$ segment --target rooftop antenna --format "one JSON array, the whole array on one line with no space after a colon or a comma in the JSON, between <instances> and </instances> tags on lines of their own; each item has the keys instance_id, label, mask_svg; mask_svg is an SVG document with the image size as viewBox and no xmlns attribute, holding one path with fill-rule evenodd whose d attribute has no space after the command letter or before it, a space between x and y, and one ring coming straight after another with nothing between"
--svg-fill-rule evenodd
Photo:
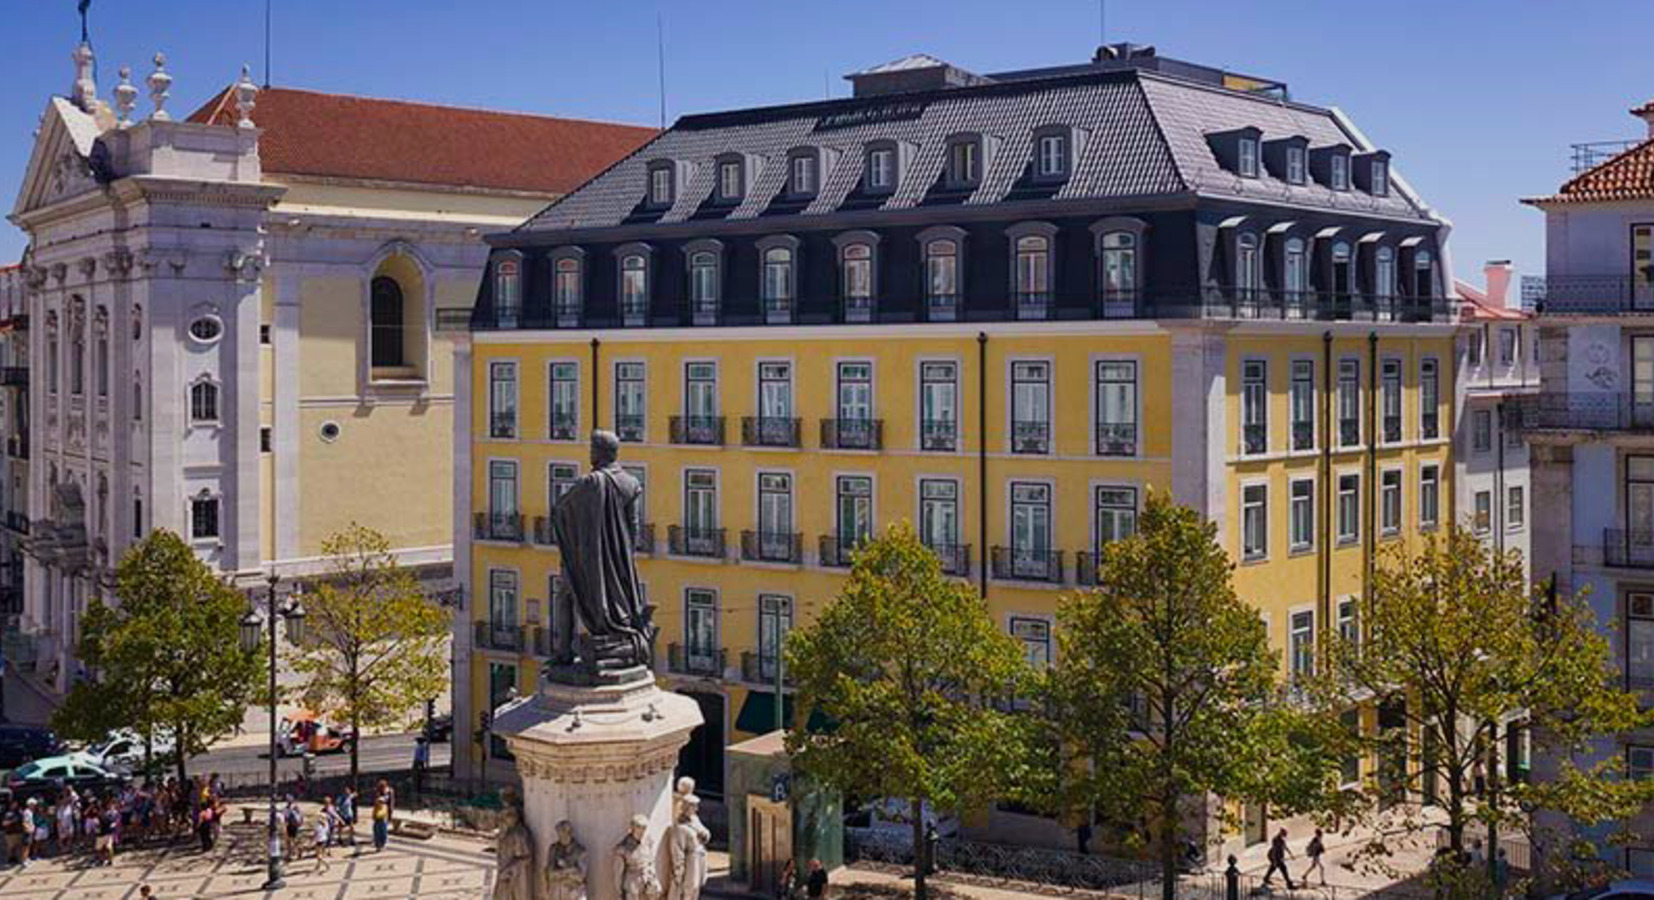
<instances>
[{"instance_id":1,"label":"rooftop antenna","mask_svg":"<svg viewBox=\"0 0 1654 900\"><path fill-rule=\"evenodd\" d=\"M264 45L264 82L263 87L267 89L271 86L271 8L272 0L265 0Z\"/></svg>"},{"instance_id":2,"label":"rooftop antenna","mask_svg":"<svg viewBox=\"0 0 1654 900\"><path fill-rule=\"evenodd\" d=\"M660 127L663 131L666 127L667 117L666 78L664 56L664 29L662 12L657 11L657 55Z\"/></svg>"},{"instance_id":3,"label":"rooftop antenna","mask_svg":"<svg viewBox=\"0 0 1654 900\"><path fill-rule=\"evenodd\" d=\"M81 43L91 48L91 44L89 36L88 15L91 0L78 0L78 10L81 26ZM92 61L93 77L94 84L97 80L97 61L94 54Z\"/></svg>"},{"instance_id":4,"label":"rooftop antenna","mask_svg":"<svg viewBox=\"0 0 1654 900\"><path fill-rule=\"evenodd\" d=\"M1106 6L1107 0L1098 0L1099 16L1099 36L1098 45L1102 46L1106 44Z\"/></svg>"}]
</instances>

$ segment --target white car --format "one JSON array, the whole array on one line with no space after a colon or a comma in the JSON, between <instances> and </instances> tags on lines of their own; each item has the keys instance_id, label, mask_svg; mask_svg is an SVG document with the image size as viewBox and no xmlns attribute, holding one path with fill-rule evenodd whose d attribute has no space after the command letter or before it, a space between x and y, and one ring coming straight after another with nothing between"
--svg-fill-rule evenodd
<instances>
[{"instance_id":1,"label":"white car","mask_svg":"<svg viewBox=\"0 0 1654 900\"><path fill-rule=\"evenodd\" d=\"M70 755L73 760L117 771L127 772L143 767L145 750L142 736L128 729L122 729L109 733L105 739ZM172 752L174 743L169 733L162 732L155 734L150 752L155 759Z\"/></svg>"},{"instance_id":2,"label":"white car","mask_svg":"<svg viewBox=\"0 0 1654 900\"><path fill-rule=\"evenodd\" d=\"M1556 895L1552 900L1654 900L1654 881L1642 880L1627 880L1615 882L1602 887Z\"/></svg>"},{"instance_id":3,"label":"white car","mask_svg":"<svg viewBox=\"0 0 1654 900\"><path fill-rule=\"evenodd\" d=\"M904 798L884 798L863 804L858 811L846 817L846 833L860 840L909 846L912 838L911 803ZM928 803L922 810L926 833L933 824L940 839L958 837L960 827L958 819L950 815L938 816Z\"/></svg>"}]
</instances>

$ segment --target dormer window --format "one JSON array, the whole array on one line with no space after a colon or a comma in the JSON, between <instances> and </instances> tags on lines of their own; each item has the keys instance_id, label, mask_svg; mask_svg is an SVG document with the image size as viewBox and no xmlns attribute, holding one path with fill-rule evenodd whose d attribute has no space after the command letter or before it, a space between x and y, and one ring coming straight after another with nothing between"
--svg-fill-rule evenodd
<instances>
[{"instance_id":1,"label":"dormer window","mask_svg":"<svg viewBox=\"0 0 1654 900\"><path fill-rule=\"evenodd\" d=\"M976 187L980 182L981 174L981 144L976 137L957 140L950 145L947 159L946 180L950 186L958 188Z\"/></svg>"},{"instance_id":2,"label":"dormer window","mask_svg":"<svg viewBox=\"0 0 1654 900\"><path fill-rule=\"evenodd\" d=\"M1259 170L1259 144L1257 139L1252 137L1241 137L1238 142L1237 171L1240 176L1250 178L1258 178Z\"/></svg>"},{"instance_id":3,"label":"dormer window","mask_svg":"<svg viewBox=\"0 0 1654 900\"><path fill-rule=\"evenodd\" d=\"M495 266L494 305L496 323L503 327L512 327L521 309L521 272L519 260L514 255L509 258L499 260Z\"/></svg>"},{"instance_id":4,"label":"dormer window","mask_svg":"<svg viewBox=\"0 0 1654 900\"><path fill-rule=\"evenodd\" d=\"M1059 132L1040 135L1037 140L1036 175L1043 179L1059 179L1067 177L1069 169L1069 151L1067 134Z\"/></svg>"},{"instance_id":5,"label":"dormer window","mask_svg":"<svg viewBox=\"0 0 1654 900\"><path fill-rule=\"evenodd\" d=\"M1335 191L1348 191L1350 186L1349 169L1349 157L1341 153L1330 156L1330 168L1329 187Z\"/></svg>"},{"instance_id":6,"label":"dormer window","mask_svg":"<svg viewBox=\"0 0 1654 900\"><path fill-rule=\"evenodd\" d=\"M558 310L576 310L582 306L582 284L581 261L577 256L563 256L554 261L554 304Z\"/></svg>"},{"instance_id":7,"label":"dormer window","mask_svg":"<svg viewBox=\"0 0 1654 900\"><path fill-rule=\"evenodd\" d=\"M731 203L740 201L744 195L744 176L743 165L740 160L733 159L721 161L718 166L718 197L720 201Z\"/></svg>"},{"instance_id":8,"label":"dormer window","mask_svg":"<svg viewBox=\"0 0 1654 900\"><path fill-rule=\"evenodd\" d=\"M1306 161L1305 149L1300 146L1287 146L1286 151L1286 180L1291 184L1300 185L1305 183Z\"/></svg>"},{"instance_id":9,"label":"dormer window","mask_svg":"<svg viewBox=\"0 0 1654 900\"><path fill-rule=\"evenodd\" d=\"M895 148L887 147L874 147L868 151L864 179L865 190L874 193L885 193L895 190L897 178L897 154Z\"/></svg>"},{"instance_id":10,"label":"dormer window","mask_svg":"<svg viewBox=\"0 0 1654 900\"><path fill-rule=\"evenodd\" d=\"M661 207L670 206L674 200L674 173L672 165L667 162L653 164L649 171L649 202L652 206Z\"/></svg>"},{"instance_id":11,"label":"dormer window","mask_svg":"<svg viewBox=\"0 0 1654 900\"><path fill-rule=\"evenodd\" d=\"M1388 196L1388 178L1387 161L1382 159L1374 159L1371 163L1371 193L1375 196Z\"/></svg>"},{"instance_id":12,"label":"dormer window","mask_svg":"<svg viewBox=\"0 0 1654 900\"><path fill-rule=\"evenodd\" d=\"M795 154L790 161L788 191L792 196L809 196L817 193L818 183L818 156L813 151Z\"/></svg>"}]
</instances>

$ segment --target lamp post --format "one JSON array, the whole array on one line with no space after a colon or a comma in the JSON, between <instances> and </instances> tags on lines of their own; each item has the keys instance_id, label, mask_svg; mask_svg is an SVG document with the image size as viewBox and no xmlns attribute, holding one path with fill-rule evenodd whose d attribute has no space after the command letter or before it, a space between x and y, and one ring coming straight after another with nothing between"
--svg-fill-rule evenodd
<instances>
[{"instance_id":1,"label":"lamp post","mask_svg":"<svg viewBox=\"0 0 1654 900\"><path fill-rule=\"evenodd\" d=\"M263 639L264 622L268 621L269 753L269 771L270 787L268 829L268 859L267 880L261 889L269 891L285 887L278 823L277 640L277 620L286 620L288 641L295 643L302 641L305 612L296 598L292 598L284 605L278 602L277 588L280 576L273 571L267 576L267 614L262 618L251 608L241 621L241 635L243 647L255 651Z\"/></svg>"}]
</instances>

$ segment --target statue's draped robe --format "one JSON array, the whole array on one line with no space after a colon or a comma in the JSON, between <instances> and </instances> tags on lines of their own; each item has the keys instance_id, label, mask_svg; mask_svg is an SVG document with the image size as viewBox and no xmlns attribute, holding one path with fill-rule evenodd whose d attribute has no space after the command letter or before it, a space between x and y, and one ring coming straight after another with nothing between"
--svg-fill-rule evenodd
<instances>
[{"instance_id":1,"label":"statue's draped robe","mask_svg":"<svg viewBox=\"0 0 1654 900\"><path fill-rule=\"evenodd\" d=\"M633 554L632 516L642 486L616 464L584 474L557 503L553 524L561 553L564 582L562 589L570 593L580 621L595 645L606 649L595 663L611 662L616 642L630 648L631 658L622 664L649 664L651 637Z\"/></svg>"}]
</instances>

